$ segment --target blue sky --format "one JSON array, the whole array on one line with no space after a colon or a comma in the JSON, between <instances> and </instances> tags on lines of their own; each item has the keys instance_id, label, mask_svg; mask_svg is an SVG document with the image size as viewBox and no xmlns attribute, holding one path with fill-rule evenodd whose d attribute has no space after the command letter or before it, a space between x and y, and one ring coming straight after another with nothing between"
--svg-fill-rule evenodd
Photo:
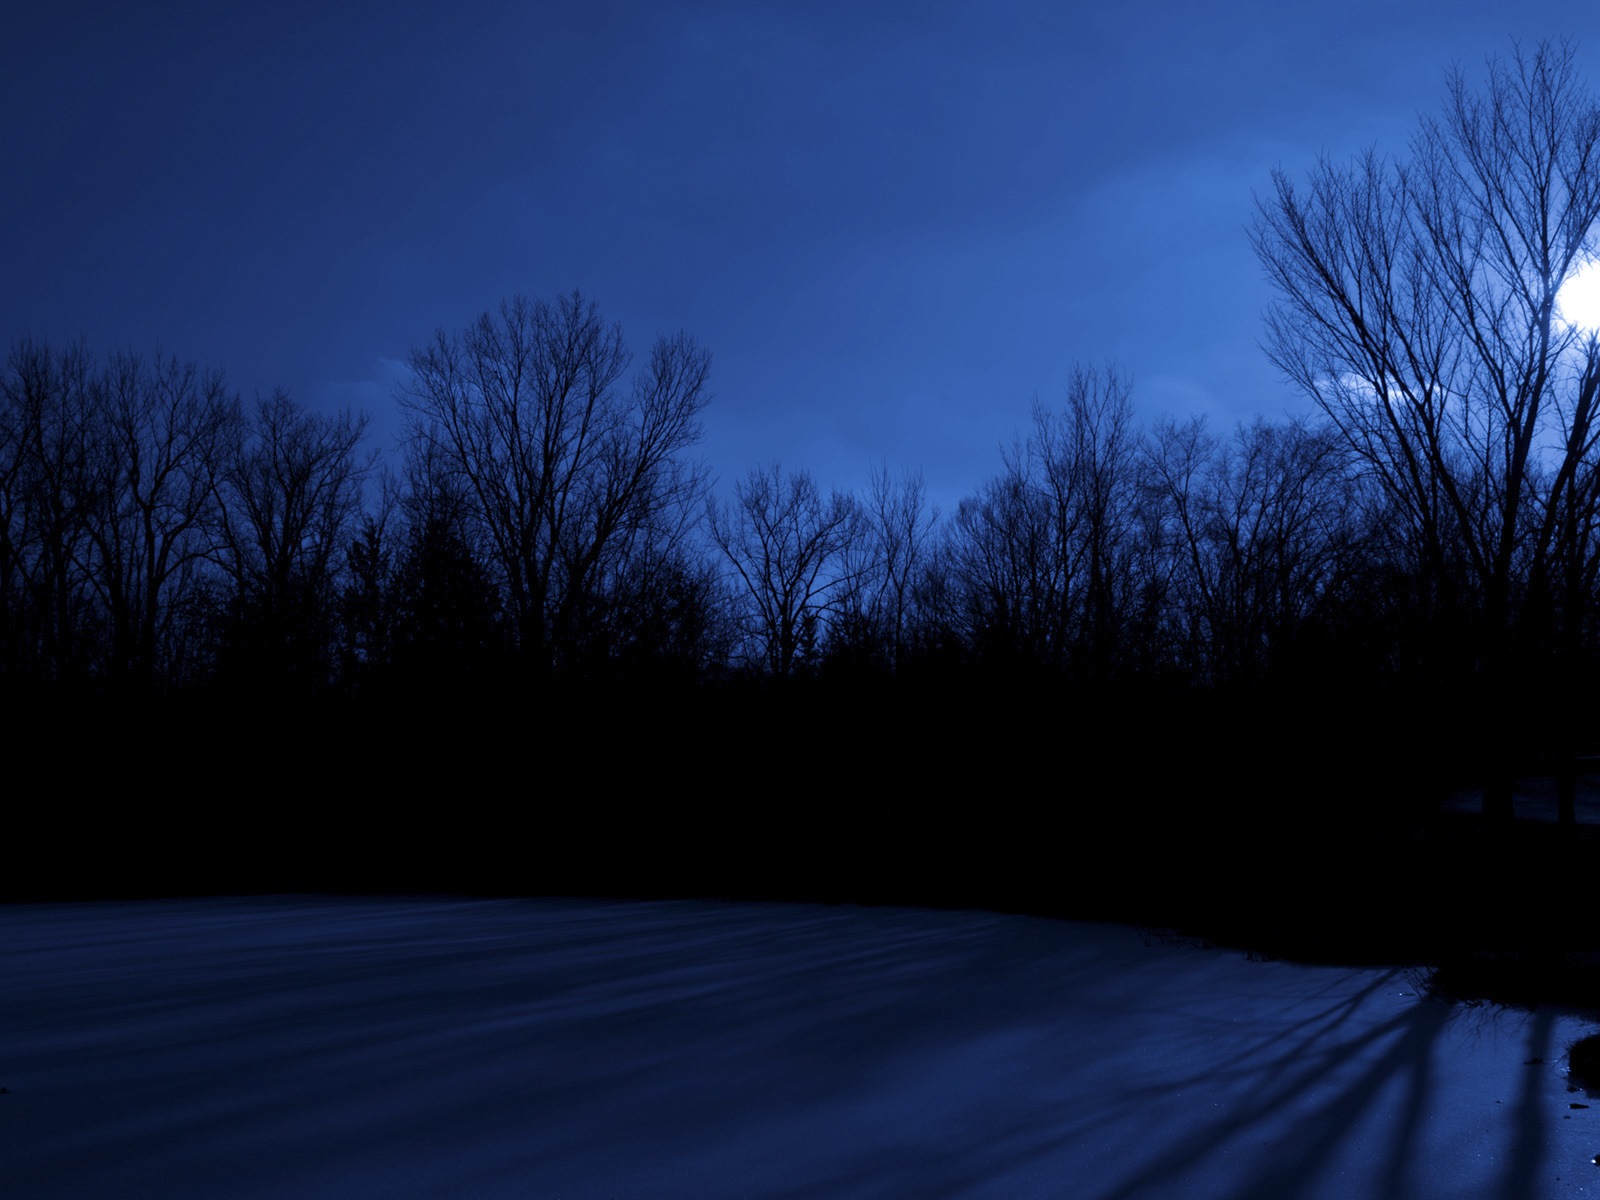
<instances>
[{"instance_id":1,"label":"blue sky","mask_svg":"<svg viewBox=\"0 0 1600 1200\"><path fill-rule=\"evenodd\" d=\"M874 462L920 469L946 509L999 466L998 447L1025 424L1032 399L1055 403L1074 363L1116 361L1145 414L1205 412L1217 425L1301 408L1257 347L1268 293L1244 232L1274 166L1300 172L1324 152L1342 159L1370 145L1401 154L1420 113L1437 111L1452 61L1479 78L1485 57L1546 36L1576 39L1581 70L1600 89L1600 7L1591 3L1090 4L651 3L379 5L10 5L0 27L0 335L164 351L222 366L244 396L282 386L308 406L366 408L384 445L400 431L390 397L409 350L519 292L541 299L580 287L644 354L656 334L685 328L713 352L713 392L702 453L724 482L770 460L810 469L824 485L861 486Z\"/></svg>"}]
</instances>

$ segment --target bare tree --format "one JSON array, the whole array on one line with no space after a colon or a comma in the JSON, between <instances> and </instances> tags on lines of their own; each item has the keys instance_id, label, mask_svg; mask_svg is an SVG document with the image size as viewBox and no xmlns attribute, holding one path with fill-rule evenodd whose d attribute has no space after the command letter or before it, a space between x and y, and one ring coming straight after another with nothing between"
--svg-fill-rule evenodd
<instances>
[{"instance_id":1,"label":"bare tree","mask_svg":"<svg viewBox=\"0 0 1600 1200\"><path fill-rule=\"evenodd\" d=\"M92 489L84 517L91 549L88 575L107 624L107 668L112 679L134 679L144 684L177 665L174 623L194 591L199 569L212 548L219 477L224 465L226 431L238 420L237 403L226 392L221 372L202 372L194 363L119 353L93 381L89 416Z\"/></svg>"},{"instance_id":2,"label":"bare tree","mask_svg":"<svg viewBox=\"0 0 1600 1200\"><path fill-rule=\"evenodd\" d=\"M1575 269L1600 253L1600 107L1577 78L1571 45L1545 43L1506 62L1491 61L1484 90L1474 91L1460 72L1451 73L1443 114L1421 124L1408 159L1390 162L1370 152L1349 166L1320 162L1303 191L1280 171L1269 196L1259 201L1253 244L1279 296L1266 322L1270 356L1327 415L1394 501L1427 578L1444 582L1459 561L1473 584L1483 624L1477 652L1491 693L1509 692L1513 632L1519 621L1537 620L1557 581L1592 576L1593 539L1586 539L1600 495L1595 471L1596 405L1600 392L1600 342L1560 319L1558 294Z\"/></svg>"},{"instance_id":3,"label":"bare tree","mask_svg":"<svg viewBox=\"0 0 1600 1200\"><path fill-rule=\"evenodd\" d=\"M1066 659L1067 608L1070 585L1066 561L1058 551L1059 528L1042 492L1030 483L1029 475L1017 471L1015 459L1007 471L982 483L976 495L963 499L946 531L941 557L946 565L950 595L945 603L947 618L965 644L983 661L1007 664L1025 662L1059 668Z\"/></svg>"},{"instance_id":4,"label":"bare tree","mask_svg":"<svg viewBox=\"0 0 1600 1200\"><path fill-rule=\"evenodd\" d=\"M1130 382L1110 366L1099 372L1079 366L1068 384L1065 410L1057 416L1041 410L1035 412L1034 447L1058 531L1058 546L1080 588L1075 652L1086 675L1107 675L1124 646L1125 621L1135 612L1135 582L1130 545L1138 520L1138 456L1142 440L1133 422Z\"/></svg>"},{"instance_id":5,"label":"bare tree","mask_svg":"<svg viewBox=\"0 0 1600 1200\"><path fill-rule=\"evenodd\" d=\"M1199 418L1183 423L1168 422L1158 427L1146 450L1145 475L1161 510L1173 564L1171 598L1195 674L1214 683L1260 679L1270 670L1285 638L1291 637L1349 570L1351 547L1357 537L1352 517L1353 497L1335 433L1300 420L1276 424L1261 419L1241 427L1226 441L1210 436Z\"/></svg>"},{"instance_id":6,"label":"bare tree","mask_svg":"<svg viewBox=\"0 0 1600 1200\"><path fill-rule=\"evenodd\" d=\"M809 662L821 643L827 621L848 605L861 581L861 565L849 561L863 530L863 516L859 504L850 495L835 491L825 500L808 472L786 473L777 465L753 470L734 486L733 501L721 504L708 499L710 537L728 560L750 605L749 633L760 648L760 659L773 675L787 677Z\"/></svg>"},{"instance_id":7,"label":"bare tree","mask_svg":"<svg viewBox=\"0 0 1600 1200\"><path fill-rule=\"evenodd\" d=\"M907 472L895 478L884 463L872 472L865 517L872 558L872 587L869 601L874 625L880 629L890 667L898 666L904 658L914 621L918 584L928 566L939 517L938 509L928 505L922 474Z\"/></svg>"},{"instance_id":8,"label":"bare tree","mask_svg":"<svg viewBox=\"0 0 1600 1200\"><path fill-rule=\"evenodd\" d=\"M358 530L363 508L363 484L374 460L359 453L367 418L350 413L320 414L304 410L281 391L258 401L248 422L238 427L218 487L219 535L216 556L231 584L235 621L231 639L251 675L261 674L315 689L325 685L338 579Z\"/></svg>"},{"instance_id":9,"label":"bare tree","mask_svg":"<svg viewBox=\"0 0 1600 1200\"><path fill-rule=\"evenodd\" d=\"M975 645L1087 676L1104 676L1128 647L1130 629L1141 621L1144 599L1135 551L1142 526L1138 469L1141 438L1133 423L1130 386L1112 367L1101 371L1075 369L1061 412L1034 405L1032 433L1006 453L1004 472L959 507L947 539L948 560L965 599L969 640Z\"/></svg>"},{"instance_id":10,"label":"bare tree","mask_svg":"<svg viewBox=\"0 0 1600 1200\"><path fill-rule=\"evenodd\" d=\"M632 361L618 326L604 323L594 304L576 292L549 303L516 297L457 336L439 332L432 345L411 355L411 380L400 395L415 446L425 446L457 475L487 541L519 643L528 660L548 667L574 652L586 610L635 547L641 530L670 527L699 504L704 474L679 459L700 437L700 415L708 401L709 355L685 334L657 340L644 367L626 382Z\"/></svg>"},{"instance_id":11,"label":"bare tree","mask_svg":"<svg viewBox=\"0 0 1600 1200\"><path fill-rule=\"evenodd\" d=\"M84 570L86 538L84 515L92 499L89 416L93 363L85 347L77 345L58 351L40 342L24 341L14 346L0 380L0 644L0 672L56 681L86 676L90 644L91 604Z\"/></svg>"}]
</instances>

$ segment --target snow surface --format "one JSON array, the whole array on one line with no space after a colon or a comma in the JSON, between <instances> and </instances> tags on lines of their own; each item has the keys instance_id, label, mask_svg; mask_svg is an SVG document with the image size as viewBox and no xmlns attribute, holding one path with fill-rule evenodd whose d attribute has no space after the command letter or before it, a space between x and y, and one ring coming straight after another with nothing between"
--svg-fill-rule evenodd
<instances>
[{"instance_id":1,"label":"snow surface","mask_svg":"<svg viewBox=\"0 0 1600 1200\"><path fill-rule=\"evenodd\" d=\"M1419 996L1416 972L1300 966L1153 939L1131 929L975 913L748 904L277 898L0 908L0 1163L0 1197L54 1197L517 1197L521 1198L992 1197L1528 1198L1600 1194L1600 1102L1567 1090L1562 1051L1592 1024L1570 1013L1455 1006Z\"/></svg>"}]
</instances>

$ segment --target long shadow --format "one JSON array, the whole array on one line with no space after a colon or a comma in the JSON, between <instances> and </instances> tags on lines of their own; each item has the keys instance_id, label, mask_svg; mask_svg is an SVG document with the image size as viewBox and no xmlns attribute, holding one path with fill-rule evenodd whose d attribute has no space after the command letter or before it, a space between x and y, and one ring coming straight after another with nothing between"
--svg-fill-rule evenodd
<instances>
[{"instance_id":1,"label":"long shadow","mask_svg":"<svg viewBox=\"0 0 1600 1200\"><path fill-rule=\"evenodd\" d=\"M1172 1077L1095 1100L1092 1114L1042 1114L1037 1127L944 1140L936 1147L922 1149L919 1179L908 1186L860 1192L861 1180L890 1179L905 1170L902 1150L857 1156L826 1185L791 1188L778 1194L795 1200L857 1194L886 1195L993 1193L998 1179L1032 1178L1084 1145L1106 1137L1126 1139L1129 1123L1139 1127L1142 1112L1188 1087L1232 1082L1248 1086L1254 1100L1204 1125L1160 1151L1140 1150L1149 1165L1102 1195L1106 1199L1187 1194L1191 1172L1260 1125L1282 1122L1279 1109L1307 1088L1326 1084L1352 1056L1399 1035L1395 1042L1363 1077L1318 1111L1317 1124L1332 1126L1322 1146L1252 1180L1245 1195L1262 1200L1298 1195L1294 1174L1312 1167L1335 1148L1344 1130L1365 1115L1374 1096L1413 1059L1426 1061L1428 1045L1449 1016L1446 1004L1428 1003L1333 1042L1339 1030L1379 991L1393 982L1396 972L1385 972L1356 991L1259 1038L1236 1067ZM1419 1091L1394 1156L1402 1162L1422 1108Z\"/></svg>"},{"instance_id":2,"label":"long shadow","mask_svg":"<svg viewBox=\"0 0 1600 1200\"><path fill-rule=\"evenodd\" d=\"M1142 1195L1158 1195L1177 1187L1183 1176L1229 1150L1259 1127L1282 1121L1280 1110L1308 1089L1328 1085L1353 1055L1387 1040L1389 1044L1375 1061L1316 1110L1313 1118L1296 1124L1317 1131L1308 1141L1296 1136L1276 1146L1238 1196L1290 1200L1306 1191L1349 1129L1367 1114L1372 1102L1394 1078L1412 1077L1412 1110L1423 1102L1416 1092L1426 1078L1426 1065L1431 1046L1448 1019L1449 1008L1441 1002L1423 1002L1316 1053L1299 1070L1284 1069L1294 1058L1293 1050L1275 1060L1241 1067L1234 1075L1246 1078L1264 1072L1279 1081L1275 1086L1255 1092L1252 1100L1200 1125L1175 1144L1147 1156L1149 1164L1103 1195L1100 1200L1123 1200ZM1405 1159L1417 1124L1414 1115L1399 1126L1393 1161Z\"/></svg>"},{"instance_id":3,"label":"long shadow","mask_svg":"<svg viewBox=\"0 0 1600 1200\"><path fill-rule=\"evenodd\" d=\"M1376 1195L1384 1200L1410 1200L1434 1194L1435 1182L1420 1176L1420 1138L1438 1087L1435 1047L1439 1036L1458 1009L1437 999L1424 1001L1339 1043L1323 1044L1333 1025L1320 1026L1284 1053L1263 1062L1258 1059L1208 1078L1219 1081L1278 1080L1275 1087L1252 1091L1253 1099L1192 1130L1174 1143L1148 1155L1148 1164L1097 1198L1116 1200L1181 1193L1188 1177L1250 1141L1253 1130L1282 1125L1280 1109L1306 1090L1331 1083L1338 1068L1363 1050L1383 1042L1382 1052L1316 1107L1294 1121L1295 1131L1257 1155L1261 1163L1227 1194L1240 1200L1290 1200L1316 1192L1341 1146L1374 1111L1375 1103L1393 1088L1401 1089L1390 1122L1384 1160L1375 1173ZM1534 1193L1552 1147L1544 1086L1558 1014L1547 1006L1534 1011L1529 1019L1518 1096L1507 1112L1511 1122L1498 1175L1483 1194L1502 1200L1524 1200ZM1149 1095L1187 1082L1176 1078L1140 1092L1140 1104ZM1315 1044L1324 1045L1316 1054L1300 1057Z\"/></svg>"},{"instance_id":4,"label":"long shadow","mask_svg":"<svg viewBox=\"0 0 1600 1200\"><path fill-rule=\"evenodd\" d=\"M1412 1153L1428 1099L1429 1066L1433 1042L1448 1020L1448 1011L1441 1003L1420 1004L1402 1025L1403 1033L1376 1062L1316 1112L1308 1124L1318 1132L1306 1144L1290 1139L1277 1147L1249 1185L1239 1194L1245 1200L1273 1200L1291 1197L1314 1182L1347 1134L1370 1112L1373 1103L1393 1080L1399 1079L1406 1090L1399 1119L1396 1123L1384 1183L1383 1200L1397 1200L1408 1195L1409 1169L1416 1156Z\"/></svg>"},{"instance_id":5,"label":"long shadow","mask_svg":"<svg viewBox=\"0 0 1600 1200\"><path fill-rule=\"evenodd\" d=\"M1337 1069L1348 1053L1383 1038L1387 1028L1366 1029L1332 1051L1313 1051L1314 1047L1325 1042L1358 1011L1363 1003L1393 981L1394 972L1387 972L1328 1007L1311 1013L1258 1041L1236 1064L1220 1070L1205 1068L1186 1075L1168 1076L1145 1086L1123 1089L1118 1096L1101 1100L1094 1115L1073 1125L1072 1137L1081 1137L1097 1129L1126 1120L1167 1096L1197 1087L1213 1088L1226 1083L1250 1084L1255 1093L1299 1070L1276 1094L1291 1096L1304 1086ZM1282 1042L1281 1051L1262 1061L1262 1056ZM1195 1142L1206 1142L1206 1137L1197 1135ZM1314 1064L1309 1072L1305 1069L1308 1061Z\"/></svg>"},{"instance_id":6,"label":"long shadow","mask_svg":"<svg viewBox=\"0 0 1600 1200\"><path fill-rule=\"evenodd\" d=\"M1230 1152L1257 1157L1232 1195L1289 1200L1305 1195L1390 1088L1401 1089L1377 1174L1385 1200L1426 1195L1413 1167L1437 1083L1434 1045L1452 1010L1441 1001L1410 999L1392 1013L1372 1010L1398 973L1301 975L1298 968L1263 964L1261 992L1219 960L1140 954L1129 932L1087 938L1055 923L973 913L702 905L305 903L108 910L95 922L71 911L10 942L31 963L0 1000L0 1050L40 1098L79 1123L34 1126L51 1140L25 1148L10 1182L39 1197L89 1194L160 1172L199 1195L226 1178L236 1196L293 1194L305 1180L349 1180L352 1195L397 1172L451 1169L450 1179L394 1178L387 1195L484 1194L514 1182L547 1194L635 1193L716 1196L903 1196L985 1193L1038 1172L1107 1165L1094 1146L1131 1142L1149 1123L1142 1112L1183 1090L1213 1088L1232 1098L1214 1117L1185 1123L1125 1177L1102 1173L1074 1193L1109 1200L1181 1194ZM1119 1088L1086 1039L1091 1028L1122 1038L1177 1030L1175 1074ZM1517 1142L1494 1195L1507 1200L1533 1179L1549 1150L1535 1076L1528 1075L1516 1110ZM1252 1031L1226 1020L1230 1011L1269 1011L1281 1001L1283 1015ZM1550 1021L1534 1024L1532 1057L1548 1057ZM1219 1034L1229 1054L1206 1053Z\"/></svg>"},{"instance_id":7,"label":"long shadow","mask_svg":"<svg viewBox=\"0 0 1600 1200\"><path fill-rule=\"evenodd\" d=\"M1535 1175L1548 1150L1549 1131L1541 1110L1539 1082L1543 1072L1541 1068L1549 1056L1555 1017L1548 1006L1534 1010L1531 1018L1529 1042L1521 1078L1521 1086L1515 1106L1514 1135L1497 1192L1505 1200L1520 1200L1530 1194Z\"/></svg>"}]
</instances>

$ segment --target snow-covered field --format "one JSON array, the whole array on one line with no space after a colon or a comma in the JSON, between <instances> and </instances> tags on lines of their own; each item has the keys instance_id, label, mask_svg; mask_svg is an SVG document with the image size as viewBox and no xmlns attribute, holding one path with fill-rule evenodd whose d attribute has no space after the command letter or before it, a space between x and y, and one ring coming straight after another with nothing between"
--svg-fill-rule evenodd
<instances>
[{"instance_id":1,"label":"snow-covered field","mask_svg":"<svg viewBox=\"0 0 1600 1200\"><path fill-rule=\"evenodd\" d=\"M272 899L3 907L0 921L0 1197L491 1198L1019 1197L1516 1198L1600 1195L1600 1100L1566 1090L1563 1048L1593 1027L1574 1015L1453 1006L1423 998L1406 971L1304 967L1149 939L1125 928L973 913L683 902Z\"/></svg>"}]
</instances>

